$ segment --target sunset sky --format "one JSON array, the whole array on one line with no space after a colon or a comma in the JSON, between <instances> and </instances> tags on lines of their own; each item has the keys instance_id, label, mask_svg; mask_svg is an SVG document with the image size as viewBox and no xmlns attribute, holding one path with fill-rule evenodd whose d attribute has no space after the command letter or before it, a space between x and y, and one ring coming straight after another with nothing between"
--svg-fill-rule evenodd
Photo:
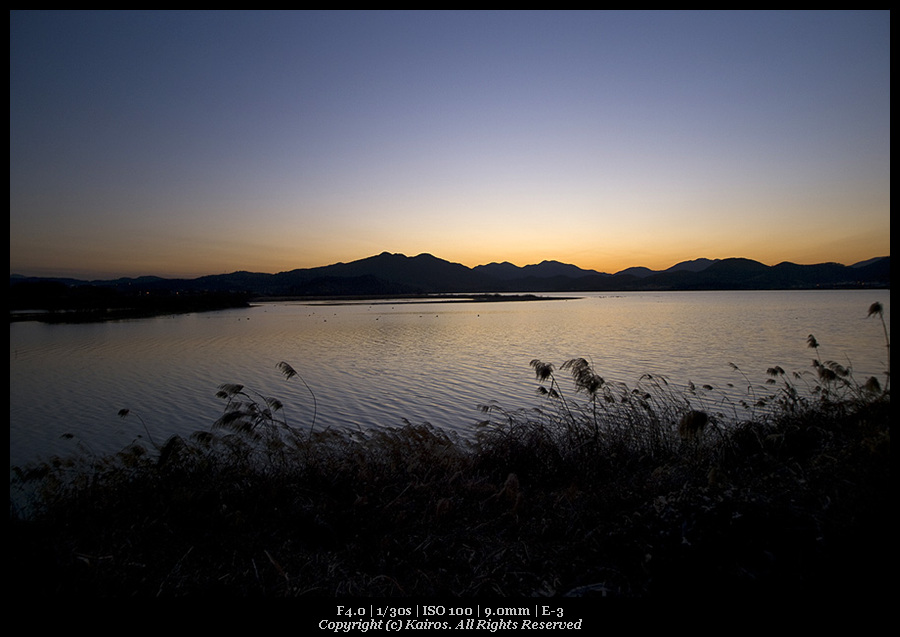
<instances>
[{"instance_id":1,"label":"sunset sky","mask_svg":"<svg viewBox=\"0 0 900 637\"><path fill-rule=\"evenodd\" d=\"M633 265L661 269L687 259L745 257L768 263L852 262L890 254L890 12L823 12L10 12L10 17L10 273L98 278L145 275L188 277L237 271L275 272L356 260L386 251L415 255L426 252L469 267L501 260L525 265L551 259L612 273Z\"/></svg>"}]
</instances>

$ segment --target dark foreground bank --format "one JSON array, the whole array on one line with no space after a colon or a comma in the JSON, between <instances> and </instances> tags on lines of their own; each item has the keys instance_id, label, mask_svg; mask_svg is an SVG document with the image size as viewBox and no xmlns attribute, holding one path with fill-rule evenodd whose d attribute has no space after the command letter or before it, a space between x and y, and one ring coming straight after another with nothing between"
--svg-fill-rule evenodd
<instances>
[{"instance_id":1,"label":"dark foreground bank","mask_svg":"<svg viewBox=\"0 0 900 637\"><path fill-rule=\"evenodd\" d=\"M567 362L583 402L561 392L551 365L533 362L538 378L549 384L543 409L509 414L487 408L477 441L464 441L426 424L366 433L318 432L312 422L296 429L278 417L280 406L237 385L222 386L227 406L215 429L163 442L147 438L114 456L58 458L12 471L10 517L11 579L18 595L67 597L426 597L430 598L595 597L659 600L755 599L882 598L893 575L893 496L891 482L889 392L876 385L859 388L825 374L813 399L793 397L786 381L775 412L738 425L685 419L684 404L667 395L612 393L582 360ZM122 411L140 429L139 416ZM288 379L298 374L283 364Z\"/></svg>"}]
</instances>

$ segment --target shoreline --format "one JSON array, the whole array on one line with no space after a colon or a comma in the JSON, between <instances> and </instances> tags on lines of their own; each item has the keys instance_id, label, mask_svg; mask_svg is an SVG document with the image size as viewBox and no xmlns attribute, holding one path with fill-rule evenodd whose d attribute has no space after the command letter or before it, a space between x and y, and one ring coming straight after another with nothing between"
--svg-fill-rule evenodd
<instances>
[{"instance_id":1,"label":"shoreline","mask_svg":"<svg viewBox=\"0 0 900 637\"><path fill-rule=\"evenodd\" d=\"M518 294L484 293L482 294L460 294L369 296L371 295L293 296L267 297L258 297L250 300L250 304L261 303L273 303L284 302L321 305L347 305L367 303L375 305L398 304L443 303L481 303L577 300L583 298L578 296L566 297L556 297L542 296L530 293Z\"/></svg>"},{"instance_id":2,"label":"shoreline","mask_svg":"<svg viewBox=\"0 0 900 637\"><path fill-rule=\"evenodd\" d=\"M329 306L337 306L367 303L374 305L385 305L435 303L484 303L577 300L584 297L550 297L527 293L517 294L483 293L458 295L453 294L393 296L348 295L344 296L297 296L257 297L245 302L204 305L187 304L181 307L168 306L156 308L113 308L95 309L19 310L10 312L10 322L34 321L53 324L64 323L84 323L146 318L179 314L246 308L268 303L292 303Z\"/></svg>"}]
</instances>

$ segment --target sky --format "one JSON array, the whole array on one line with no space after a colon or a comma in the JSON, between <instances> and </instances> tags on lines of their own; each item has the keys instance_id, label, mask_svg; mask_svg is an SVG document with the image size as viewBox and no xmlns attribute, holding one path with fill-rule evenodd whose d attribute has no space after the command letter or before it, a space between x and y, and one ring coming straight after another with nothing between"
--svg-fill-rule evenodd
<instances>
[{"instance_id":1,"label":"sky","mask_svg":"<svg viewBox=\"0 0 900 637\"><path fill-rule=\"evenodd\" d=\"M10 11L10 273L102 279L129 276L192 277L245 270L270 273L351 261L381 253L428 254L468 266L507 261L521 266L554 259L610 274L635 265L661 270L688 259L744 257L767 263L851 263L890 254L890 11L834 12L94 12Z\"/></svg>"}]
</instances>

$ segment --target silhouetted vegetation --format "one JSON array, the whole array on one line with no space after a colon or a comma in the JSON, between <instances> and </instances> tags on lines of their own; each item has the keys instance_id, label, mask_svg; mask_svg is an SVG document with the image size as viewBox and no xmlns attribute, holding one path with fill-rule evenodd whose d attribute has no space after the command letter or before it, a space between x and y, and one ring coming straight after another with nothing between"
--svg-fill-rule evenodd
<instances>
[{"instance_id":1,"label":"silhouetted vegetation","mask_svg":"<svg viewBox=\"0 0 900 637\"><path fill-rule=\"evenodd\" d=\"M23 595L110 596L517 596L599 596L654 599L687 598L701 605L713 598L797 597L861 595L887 596L892 568L892 514L889 375L857 382L851 371L819 356L824 346L810 335L816 361L810 370L792 374L773 366L766 387L747 387L751 402L735 406L709 386L675 390L664 378L645 376L634 388L606 382L586 359L574 359L559 365L532 360L541 398L538 408L510 411L489 404L473 438L462 438L426 424L367 431L320 430L313 422L290 423L280 402L236 384L219 388L224 412L211 429L158 442L137 414L124 410L119 414L135 421L136 442L114 456L98 457L88 452L14 469L11 481L12 580ZM289 382L306 382L290 364L277 366ZM889 357L889 337L880 304L873 304L869 315L882 318Z\"/></svg>"},{"instance_id":2,"label":"silhouetted vegetation","mask_svg":"<svg viewBox=\"0 0 900 637\"><path fill-rule=\"evenodd\" d=\"M207 311L238 307L247 307L249 297L246 293L198 291L179 291L153 285L119 287L111 285L71 284L49 280L28 280L10 284L10 320L38 320L46 322L80 322L109 320L152 316L164 314Z\"/></svg>"}]
</instances>

